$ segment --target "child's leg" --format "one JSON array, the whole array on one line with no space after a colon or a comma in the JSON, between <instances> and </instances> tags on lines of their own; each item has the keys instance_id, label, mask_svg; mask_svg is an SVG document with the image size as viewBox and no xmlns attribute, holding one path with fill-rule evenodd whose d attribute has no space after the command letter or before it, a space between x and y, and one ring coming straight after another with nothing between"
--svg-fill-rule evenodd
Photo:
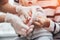
<instances>
[{"instance_id":1,"label":"child's leg","mask_svg":"<svg viewBox=\"0 0 60 40\"><path fill-rule=\"evenodd\" d=\"M18 37L14 40L27 40L27 38L25 37Z\"/></svg>"},{"instance_id":2,"label":"child's leg","mask_svg":"<svg viewBox=\"0 0 60 40\"><path fill-rule=\"evenodd\" d=\"M53 38L52 33L47 30L43 28L41 29L40 29L37 31L35 31L32 37L33 40L53 40Z\"/></svg>"},{"instance_id":3,"label":"child's leg","mask_svg":"<svg viewBox=\"0 0 60 40\"><path fill-rule=\"evenodd\" d=\"M52 36L41 36L43 37L39 37L33 40L53 40Z\"/></svg>"}]
</instances>

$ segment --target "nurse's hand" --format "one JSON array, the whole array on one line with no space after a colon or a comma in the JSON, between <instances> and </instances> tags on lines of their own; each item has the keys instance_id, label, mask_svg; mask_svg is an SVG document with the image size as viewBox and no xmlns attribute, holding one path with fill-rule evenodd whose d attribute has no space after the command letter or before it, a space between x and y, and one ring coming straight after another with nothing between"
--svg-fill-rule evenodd
<instances>
[{"instance_id":1,"label":"nurse's hand","mask_svg":"<svg viewBox=\"0 0 60 40\"><path fill-rule=\"evenodd\" d=\"M29 30L23 29L25 28L20 28L18 27L15 29L16 33L22 36L26 36L25 37L27 36L33 31L34 25L31 25Z\"/></svg>"}]
</instances>

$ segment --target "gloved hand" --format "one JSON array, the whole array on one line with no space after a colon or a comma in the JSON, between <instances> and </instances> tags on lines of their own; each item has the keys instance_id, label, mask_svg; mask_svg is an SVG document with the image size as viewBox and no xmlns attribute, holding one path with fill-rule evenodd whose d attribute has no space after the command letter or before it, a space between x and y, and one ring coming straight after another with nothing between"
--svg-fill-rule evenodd
<instances>
[{"instance_id":1,"label":"gloved hand","mask_svg":"<svg viewBox=\"0 0 60 40\"><path fill-rule=\"evenodd\" d=\"M7 13L5 20L7 22L11 23L16 32L17 33L21 35L25 36L30 33L33 29L33 27L30 27L23 23L20 18L16 15L11 14Z\"/></svg>"},{"instance_id":2,"label":"gloved hand","mask_svg":"<svg viewBox=\"0 0 60 40\"><path fill-rule=\"evenodd\" d=\"M20 15L24 15L26 19L27 18L30 17L28 11L29 13L30 9L29 7L25 7L20 5L21 6L17 6L16 8L16 12Z\"/></svg>"}]
</instances>

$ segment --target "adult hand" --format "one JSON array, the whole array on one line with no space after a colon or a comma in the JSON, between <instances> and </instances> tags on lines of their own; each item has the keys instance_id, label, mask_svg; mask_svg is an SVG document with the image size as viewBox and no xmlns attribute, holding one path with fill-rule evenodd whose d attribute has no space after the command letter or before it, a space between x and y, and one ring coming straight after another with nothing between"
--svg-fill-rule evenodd
<instances>
[{"instance_id":1,"label":"adult hand","mask_svg":"<svg viewBox=\"0 0 60 40\"><path fill-rule=\"evenodd\" d=\"M17 15L9 14L9 12L6 16L5 21L11 23L17 34L19 34L25 36L29 34L33 29L33 26L32 25L28 26L26 23L25 25L23 21L21 21L21 20Z\"/></svg>"},{"instance_id":2,"label":"adult hand","mask_svg":"<svg viewBox=\"0 0 60 40\"><path fill-rule=\"evenodd\" d=\"M33 31L34 25L31 25L29 30L23 29L25 28L19 28L15 30L19 30L17 31L16 32L16 33L22 36L26 36L25 37L27 36Z\"/></svg>"}]
</instances>

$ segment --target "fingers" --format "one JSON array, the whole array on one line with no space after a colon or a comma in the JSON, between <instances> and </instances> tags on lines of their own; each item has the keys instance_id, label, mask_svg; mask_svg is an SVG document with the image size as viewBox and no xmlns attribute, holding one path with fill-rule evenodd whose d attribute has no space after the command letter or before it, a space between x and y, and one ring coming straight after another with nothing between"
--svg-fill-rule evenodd
<instances>
[{"instance_id":1,"label":"fingers","mask_svg":"<svg viewBox=\"0 0 60 40\"><path fill-rule=\"evenodd\" d=\"M42 23L40 24L44 24L44 23L46 20L46 18L42 17L38 17L36 21Z\"/></svg>"},{"instance_id":2,"label":"fingers","mask_svg":"<svg viewBox=\"0 0 60 40\"><path fill-rule=\"evenodd\" d=\"M34 22L34 25L40 26L42 25L38 22Z\"/></svg>"},{"instance_id":3,"label":"fingers","mask_svg":"<svg viewBox=\"0 0 60 40\"><path fill-rule=\"evenodd\" d=\"M25 24L29 24L27 23L29 22L31 18L27 18L29 19L25 19L24 22Z\"/></svg>"},{"instance_id":4,"label":"fingers","mask_svg":"<svg viewBox=\"0 0 60 40\"><path fill-rule=\"evenodd\" d=\"M40 17L36 17L38 18L34 21L34 25L36 25L40 27L45 26L47 26L48 22L49 24L48 18Z\"/></svg>"},{"instance_id":5,"label":"fingers","mask_svg":"<svg viewBox=\"0 0 60 40\"><path fill-rule=\"evenodd\" d=\"M19 31L20 35L25 36L26 36L32 32L34 27L34 25L32 25L31 24L30 29L27 30L23 28L19 29L21 30Z\"/></svg>"},{"instance_id":6,"label":"fingers","mask_svg":"<svg viewBox=\"0 0 60 40\"><path fill-rule=\"evenodd\" d=\"M29 34L33 31L34 25L31 25L29 30L27 30L23 28L22 27L18 33L21 35L26 37L27 35L28 37L28 33Z\"/></svg>"},{"instance_id":7,"label":"fingers","mask_svg":"<svg viewBox=\"0 0 60 40\"><path fill-rule=\"evenodd\" d=\"M41 18L37 18L34 22L34 24L41 26L43 24L44 20Z\"/></svg>"},{"instance_id":8,"label":"fingers","mask_svg":"<svg viewBox=\"0 0 60 40\"><path fill-rule=\"evenodd\" d=\"M39 23L44 24L45 20L45 18L38 18L38 22L41 22Z\"/></svg>"},{"instance_id":9,"label":"fingers","mask_svg":"<svg viewBox=\"0 0 60 40\"><path fill-rule=\"evenodd\" d=\"M34 28L34 25L31 25L30 28Z\"/></svg>"},{"instance_id":10,"label":"fingers","mask_svg":"<svg viewBox=\"0 0 60 40\"><path fill-rule=\"evenodd\" d=\"M21 28L19 32L20 35L25 36L27 35L26 32L28 30Z\"/></svg>"},{"instance_id":11,"label":"fingers","mask_svg":"<svg viewBox=\"0 0 60 40\"><path fill-rule=\"evenodd\" d=\"M47 18L38 18L37 22L38 22L44 27L49 27L50 23L49 19Z\"/></svg>"},{"instance_id":12,"label":"fingers","mask_svg":"<svg viewBox=\"0 0 60 40\"><path fill-rule=\"evenodd\" d=\"M31 25L29 30L27 32L27 36L29 34L33 31L34 25Z\"/></svg>"}]
</instances>

